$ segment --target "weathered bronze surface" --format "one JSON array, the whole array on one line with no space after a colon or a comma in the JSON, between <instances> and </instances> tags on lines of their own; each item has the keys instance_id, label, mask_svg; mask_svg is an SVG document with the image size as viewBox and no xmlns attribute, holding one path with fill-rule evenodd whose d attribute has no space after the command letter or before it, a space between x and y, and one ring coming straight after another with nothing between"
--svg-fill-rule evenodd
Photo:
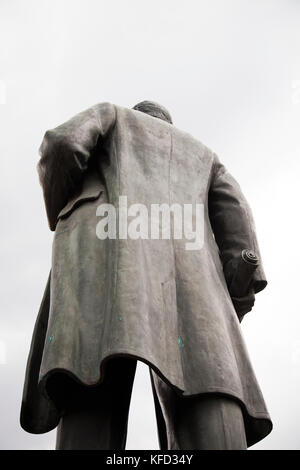
<instances>
[{"instance_id":1,"label":"weathered bronze surface","mask_svg":"<svg viewBox=\"0 0 300 470\"><path fill-rule=\"evenodd\" d=\"M41 156L38 167L50 229L54 232L52 266L33 336L26 372L21 415L21 426L29 432L38 433L47 432L58 425L61 414L59 403L64 375L91 387L103 382L108 359L124 354L149 364L154 374L182 397L215 394L233 398L243 410L248 447L264 437L272 430L272 424L243 340L238 315L242 316L253 307L255 295L267 285L262 263L251 210L238 184L213 151L187 133L173 126L169 115L150 106L146 113L136 109L129 109L108 103L102 103L89 108L55 129L46 132L40 151ZM96 237L97 208L102 202L118 206L119 195L127 195L128 205L138 203L150 208L150 204L199 203L204 205L204 245L199 251L186 251L184 239L159 240L143 239L100 239ZM240 298L231 298L228 288L236 270L243 250L253 250L261 262L255 269L246 295Z\"/></svg>"}]
</instances>

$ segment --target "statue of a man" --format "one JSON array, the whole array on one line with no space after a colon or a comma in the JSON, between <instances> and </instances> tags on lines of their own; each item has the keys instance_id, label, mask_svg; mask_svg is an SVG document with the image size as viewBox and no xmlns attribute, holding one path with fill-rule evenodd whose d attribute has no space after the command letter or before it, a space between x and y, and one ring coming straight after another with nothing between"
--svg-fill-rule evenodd
<instances>
[{"instance_id":1,"label":"statue of a man","mask_svg":"<svg viewBox=\"0 0 300 470\"><path fill-rule=\"evenodd\" d=\"M160 449L245 449L264 438L272 430L272 423L248 356L241 332L240 320L253 307L255 296L267 283L261 261L251 210L238 184L213 151L191 136L175 127L168 111L157 103L145 101L130 109L108 103L97 104L45 134L41 147L38 168L50 229L54 231L52 267L34 330L26 373L21 414L21 426L30 433L44 433L58 427L56 449L125 449L129 407L137 359L149 365L157 421ZM254 267L246 285L240 269L242 253L247 252L260 263ZM149 226L153 207L159 210L158 236L151 237ZM177 230L166 230L162 222L169 214L170 227ZM110 228L108 215L113 206L115 220ZM198 246L191 246L191 234L198 238ZM133 218L142 207L143 217ZM124 231L125 218L130 231ZM107 225L107 232L99 230ZM235 292L231 289L234 278ZM183 226L182 236L177 236Z\"/></svg>"}]
</instances>

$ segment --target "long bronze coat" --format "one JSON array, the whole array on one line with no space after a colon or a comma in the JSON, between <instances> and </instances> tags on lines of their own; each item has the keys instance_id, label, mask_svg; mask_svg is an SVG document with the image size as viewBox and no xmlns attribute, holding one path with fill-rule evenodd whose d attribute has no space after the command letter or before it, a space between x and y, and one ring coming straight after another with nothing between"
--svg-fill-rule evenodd
<instances>
[{"instance_id":1,"label":"long bronze coat","mask_svg":"<svg viewBox=\"0 0 300 470\"><path fill-rule=\"evenodd\" d=\"M237 183L212 151L190 135L163 121L143 113L107 103L101 103L77 115L61 126L46 132L40 151L41 157L38 167L50 227L54 232L51 278L48 282L34 332L26 372L20 425L29 432L38 433L49 431L59 423L59 411L47 392L48 379L61 371L87 385L94 385L103 379L106 359L119 354L127 354L146 362L168 383L185 396L207 393L220 393L234 397L243 405L248 443L253 444L270 432L272 425L243 340L240 325L227 286L230 270L242 249L251 248L259 255L252 213ZM118 207L120 194L127 196L128 207L135 203L144 204L149 210L152 203L204 204L204 244L201 249L189 251L185 248L186 239L100 239L95 235L99 217L96 212L99 205L108 202ZM256 294L268 284L261 264L254 276L253 286Z\"/></svg>"}]
</instances>

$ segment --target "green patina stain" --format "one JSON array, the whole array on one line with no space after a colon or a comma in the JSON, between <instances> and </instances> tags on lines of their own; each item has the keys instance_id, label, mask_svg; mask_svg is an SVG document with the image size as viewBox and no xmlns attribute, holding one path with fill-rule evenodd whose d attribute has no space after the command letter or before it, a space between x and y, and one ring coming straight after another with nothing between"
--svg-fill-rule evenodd
<instances>
[{"instance_id":1,"label":"green patina stain","mask_svg":"<svg viewBox=\"0 0 300 470\"><path fill-rule=\"evenodd\" d=\"M120 315L119 320L122 320L122 317Z\"/></svg>"},{"instance_id":2,"label":"green patina stain","mask_svg":"<svg viewBox=\"0 0 300 470\"><path fill-rule=\"evenodd\" d=\"M49 344L53 341L54 337L54 335L50 335L52 336L49 336L48 340L48 344Z\"/></svg>"},{"instance_id":3,"label":"green patina stain","mask_svg":"<svg viewBox=\"0 0 300 470\"><path fill-rule=\"evenodd\" d=\"M178 344L180 347L184 347L184 344L182 339L179 335L178 340Z\"/></svg>"}]
</instances>

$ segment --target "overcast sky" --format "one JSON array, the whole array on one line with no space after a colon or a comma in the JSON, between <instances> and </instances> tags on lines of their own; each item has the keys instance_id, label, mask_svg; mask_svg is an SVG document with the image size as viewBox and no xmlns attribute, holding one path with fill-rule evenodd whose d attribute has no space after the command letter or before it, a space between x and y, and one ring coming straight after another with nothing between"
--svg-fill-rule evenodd
<instances>
[{"instance_id":1,"label":"overcast sky","mask_svg":"<svg viewBox=\"0 0 300 470\"><path fill-rule=\"evenodd\" d=\"M300 1L294 0L97 0L0 0L0 171L1 249L0 296L1 309L0 332L0 449L52 449L55 444L55 431L41 435L31 435L20 429L19 416L26 362L33 328L49 271L53 233L49 231L36 170L39 146L45 131L95 103L105 101L129 107L144 99L159 101L170 110L176 126L190 133L214 150L239 182L253 210L262 257L269 284L257 297L255 307L241 324L252 362L274 424L274 432L251 449L300 449L300 401L299 215L300 42ZM138 367L131 404L127 449L159 449L148 367L142 364Z\"/></svg>"}]
</instances>

